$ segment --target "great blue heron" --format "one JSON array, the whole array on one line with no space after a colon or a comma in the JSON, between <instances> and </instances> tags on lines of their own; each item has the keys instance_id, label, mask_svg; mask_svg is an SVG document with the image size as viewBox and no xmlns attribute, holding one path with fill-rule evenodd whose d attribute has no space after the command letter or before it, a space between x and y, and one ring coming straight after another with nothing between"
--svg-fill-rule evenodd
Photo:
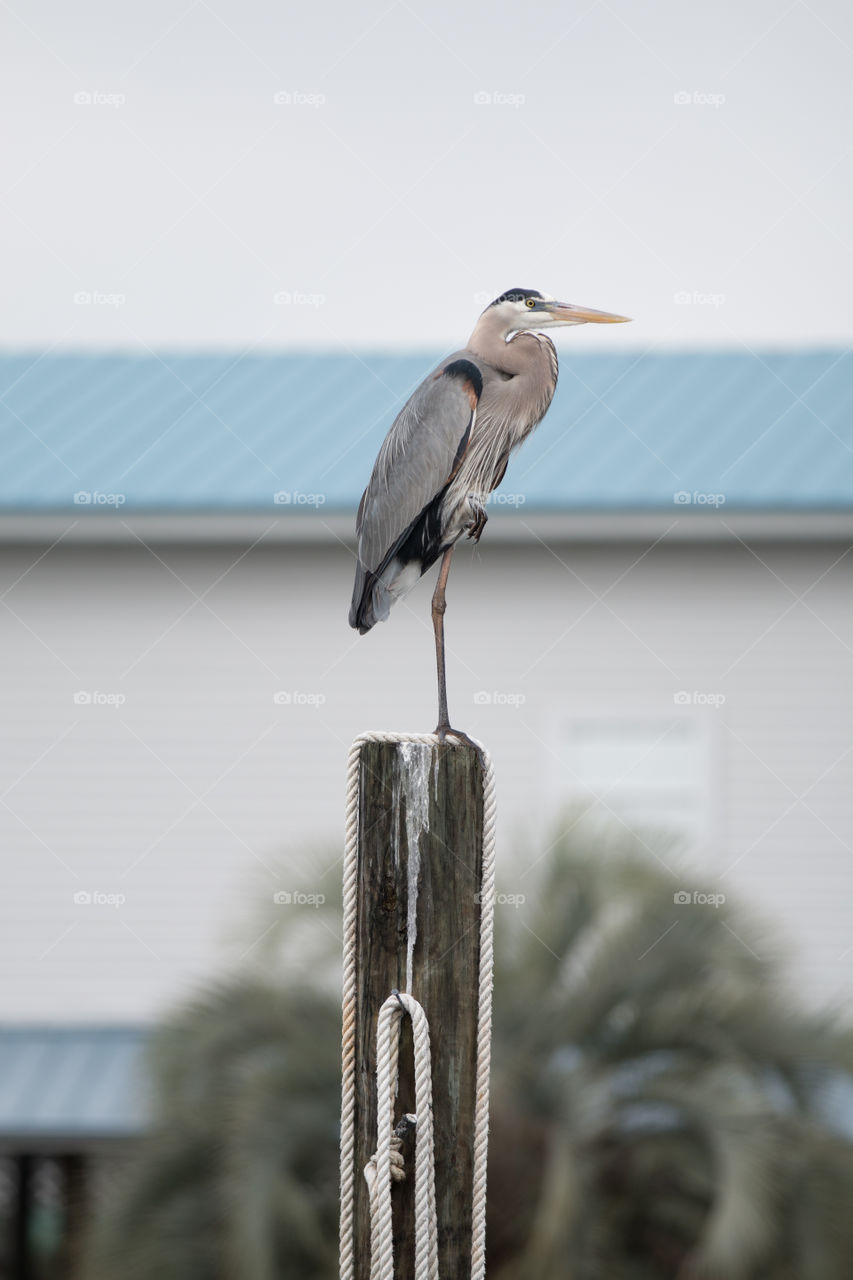
<instances>
[{"instance_id":1,"label":"great blue heron","mask_svg":"<svg viewBox=\"0 0 853 1280\"><path fill-rule=\"evenodd\" d=\"M557 351L542 329L564 325L624 322L628 317L559 302L534 290L516 288L503 293L483 311L465 348L447 358L418 387L398 415L384 441L359 506L357 518L358 558L349 622L363 634L388 617L391 607L442 556L432 607L438 677L439 721L435 732L443 739L449 734L468 740L450 725L447 706L444 642L445 593L453 547L463 533L478 541L486 523L488 494L502 482L510 455L542 420L554 395L558 373Z\"/></svg>"}]
</instances>

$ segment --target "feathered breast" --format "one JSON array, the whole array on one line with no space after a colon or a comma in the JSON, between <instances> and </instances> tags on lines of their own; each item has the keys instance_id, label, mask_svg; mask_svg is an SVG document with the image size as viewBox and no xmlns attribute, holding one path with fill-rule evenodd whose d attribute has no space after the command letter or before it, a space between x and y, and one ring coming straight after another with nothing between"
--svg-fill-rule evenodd
<instances>
[{"instance_id":1,"label":"feathered breast","mask_svg":"<svg viewBox=\"0 0 853 1280\"><path fill-rule=\"evenodd\" d=\"M508 344L506 367L495 367L494 376L487 380L478 408L469 446L457 483L460 489L487 494L501 482L510 455L539 424L550 406L557 385L558 365L556 349L548 337L542 333L525 332L515 336Z\"/></svg>"}]
</instances>

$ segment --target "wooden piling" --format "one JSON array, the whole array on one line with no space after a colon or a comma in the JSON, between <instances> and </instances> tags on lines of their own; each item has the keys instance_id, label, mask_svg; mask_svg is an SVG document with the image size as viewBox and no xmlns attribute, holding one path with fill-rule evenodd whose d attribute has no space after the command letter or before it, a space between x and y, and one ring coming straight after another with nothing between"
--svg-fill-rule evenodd
<instances>
[{"instance_id":1,"label":"wooden piling","mask_svg":"<svg viewBox=\"0 0 853 1280\"><path fill-rule=\"evenodd\" d=\"M379 1007L395 988L412 994L426 1010L431 1036L439 1274L461 1280L470 1275L472 1185L480 935L480 886L483 839L483 775L479 753L465 745L403 742L366 742L361 747L359 774L358 871L355 1043L355 1280L369 1280L370 1230L367 1186L361 1172L376 1148L376 1026ZM395 1280L411 1280L414 1273L414 1136L404 1139L406 1181L393 1185ZM411 1027L404 1018L401 1031L400 1076L395 1119L415 1109Z\"/></svg>"}]
</instances>

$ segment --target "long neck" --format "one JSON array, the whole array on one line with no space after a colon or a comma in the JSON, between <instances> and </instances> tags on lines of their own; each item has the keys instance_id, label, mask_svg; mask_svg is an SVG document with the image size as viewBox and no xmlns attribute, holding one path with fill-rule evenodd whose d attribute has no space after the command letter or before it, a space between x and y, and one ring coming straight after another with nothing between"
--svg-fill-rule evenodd
<instances>
[{"instance_id":1,"label":"long neck","mask_svg":"<svg viewBox=\"0 0 853 1280\"><path fill-rule=\"evenodd\" d=\"M480 317L468 342L468 348L490 365L503 372L513 375L521 371L516 360L517 352L512 350L512 344L506 341L507 333L505 325L494 308L487 308Z\"/></svg>"},{"instance_id":2,"label":"long neck","mask_svg":"<svg viewBox=\"0 0 853 1280\"><path fill-rule=\"evenodd\" d=\"M556 382L556 366L553 357L553 344L544 336L521 331L508 342L506 326L493 309L489 308L480 317L467 345L470 350L498 370L513 377L527 375L541 377L546 370L550 381L553 366L553 381Z\"/></svg>"},{"instance_id":3,"label":"long neck","mask_svg":"<svg viewBox=\"0 0 853 1280\"><path fill-rule=\"evenodd\" d=\"M507 343L505 325L488 309L479 320L469 340L468 347L472 353L506 376L508 380L500 384L499 398L490 411L506 423L511 432L513 445L519 443L537 424L548 409L556 387L558 371L556 351L553 344L544 334L527 331L518 333Z\"/></svg>"}]
</instances>

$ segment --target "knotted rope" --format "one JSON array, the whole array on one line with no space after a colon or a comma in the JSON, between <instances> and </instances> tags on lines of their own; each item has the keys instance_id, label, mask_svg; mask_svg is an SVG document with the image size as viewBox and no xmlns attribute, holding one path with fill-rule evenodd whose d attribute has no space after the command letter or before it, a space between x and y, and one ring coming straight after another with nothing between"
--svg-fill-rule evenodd
<instances>
[{"instance_id":1,"label":"knotted rope","mask_svg":"<svg viewBox=\"0 0 853 1280\"><path fill-rule=\"evenodd\" d=\"M377 1029L377 1151L365 1172L370 1188L371 1238L371 1280L394 1280L391 1178L400 1176L397 1139L394 1132L393 1105L396 1093L400 1020L405 1012L412 1019L415 1059L416 1112L415 1185L415 1280L438 1280L437 1234L435 1204L431 1069L428 1022L424 1010L411 994L393 992L381 1005ZM437 744L438 736L367 732L353 741L348 760L346 826L343 889L344 964L343 969L340 1280L352 1280L354 1273L355 1117L356 914L360 752L365 743L379 742ZM483 840L480 897L480 946L473 1158L471 1280L482 1280L485 1273L486 1185L494 934L496 801L492 760L480 746L483 769Z\"/></svg>"}]
</instances>

